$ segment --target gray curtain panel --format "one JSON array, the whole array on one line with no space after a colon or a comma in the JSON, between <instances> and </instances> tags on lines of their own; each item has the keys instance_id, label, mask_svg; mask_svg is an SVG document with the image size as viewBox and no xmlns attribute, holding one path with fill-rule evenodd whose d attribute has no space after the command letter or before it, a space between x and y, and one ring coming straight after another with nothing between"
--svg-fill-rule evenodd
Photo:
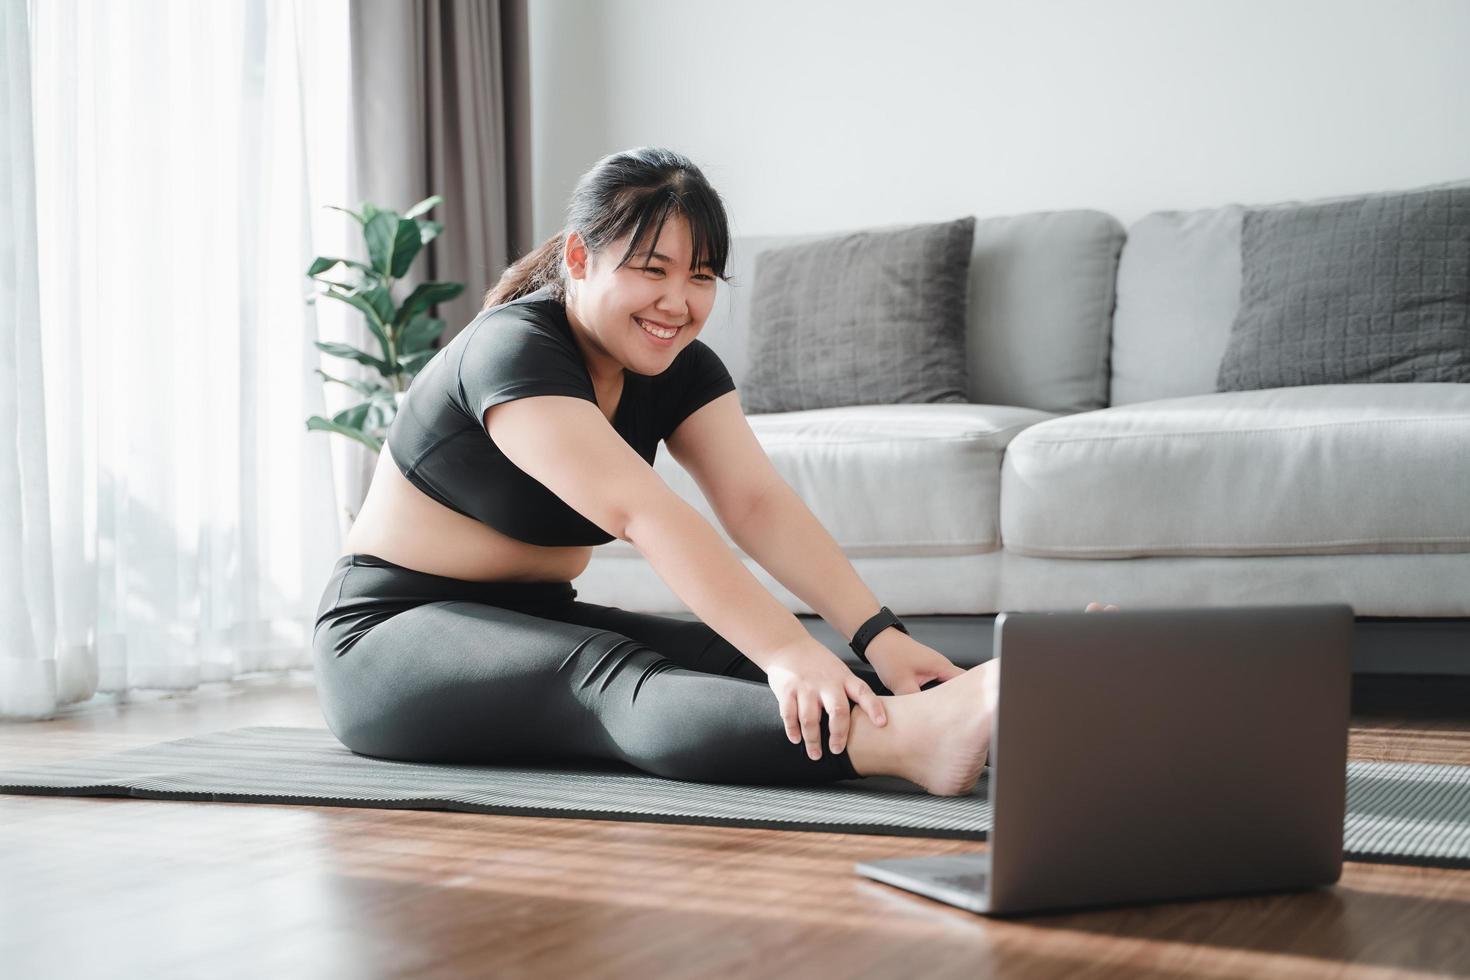
<instances>
[{"instance_id":1,"label":"gray curtain panel","mask_svg":"<svg viewBox=\"0 0 1470 980\"><path fill-rule=\"evenodd\" d=\"M740 394L747 413L768 413L854 405L967 402L966 314L975 217L950 222L869 230L766 251L756 255L748 340L749 368Z\"/></svg>"},{"instance_id":2,"label":"gray curtain panel","mask_svg":"<svg viewBox=\"0 0 1470 980\"><path fill-rule=\"evenodd\" d=\"M435 313L448 324L438 346L449 342L479 310L484 293L512 262L531 248L532 222L529 80L526 0L349 0L356 138L355 155L360 198L400 210L436 192L446 200L428 216L445 223L445 230L404 280L407 289L426 279L464 282L467 288L457 299L437 305Z\"/></svg>"},{"instance_id":3,"label":"gray curtain panel","mask_svg":"<svg viewBox=\"0 0 1470 980\"><path fill-rule=\"evenodd\" d=\"M1242 281L1240 304L1217 376L1218 392L1306 385L1378 382L1470 382L1470 185L1377 194L1319 203L1247 210L1241 237Z\"/></svg>"}]
</instances>

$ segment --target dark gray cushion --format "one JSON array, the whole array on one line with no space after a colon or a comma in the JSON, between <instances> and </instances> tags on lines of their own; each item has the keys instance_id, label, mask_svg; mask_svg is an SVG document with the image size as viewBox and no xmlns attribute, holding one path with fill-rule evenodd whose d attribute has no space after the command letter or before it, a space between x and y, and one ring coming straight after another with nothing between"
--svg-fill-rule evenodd
<instances>
[{"instance_id":1,"label":"dark gray cushion","mask_svg":"<svg viewBox=\"0 0 1470 980\"><path fill-rule=\"evenodd\" d=\"M751 414L853 405L966 402L967 367L965 337L969 268L976 219L968 217L951 222L862 231L762 252L755 258L748 340L749 368L741 391L742 407Z\"/></svg>"},{"instance_id":2,"label":"dark gray cushion","mask_svg":"<svg viewBox=\"0 0 1470 980\"><path fill-rule=\"evenodd\" d=\"M1470 186L1367 195L1328 202L1246 210L1242 227L1242 280L1240 304L1218 372L1217 391L1363 382L1470 382Z\"/></svg>"}]
</instances>

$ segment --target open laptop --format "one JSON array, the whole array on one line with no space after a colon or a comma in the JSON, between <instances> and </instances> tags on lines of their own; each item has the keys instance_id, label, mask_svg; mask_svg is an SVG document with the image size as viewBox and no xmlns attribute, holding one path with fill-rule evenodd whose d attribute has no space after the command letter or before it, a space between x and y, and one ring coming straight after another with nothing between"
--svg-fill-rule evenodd
<instances>
[{"instance_id":1,"label":"open laptop","mask_svg":"<svg viewBox=\"0 0 1470 980\"><path fill-rule=\"evenodd\" d=\"M999 613L994 626L994 656L1001 661L987 784L993 822L987 853L875 860L856 864L858 874L976 912L999 915L1305 888L1337 882L1342 865L1351 669L1352 606L1335 604L1061 613Z\"/></svg>"}]
</instances>

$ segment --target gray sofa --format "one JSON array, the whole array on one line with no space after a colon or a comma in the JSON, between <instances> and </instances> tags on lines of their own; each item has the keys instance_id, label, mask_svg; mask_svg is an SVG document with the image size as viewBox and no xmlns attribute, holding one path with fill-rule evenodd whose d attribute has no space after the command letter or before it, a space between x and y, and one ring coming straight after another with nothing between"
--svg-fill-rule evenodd
<instances>
[{"instance_id":1,"label":"gray sofa","mask_svg":"<svg viewBox=\"0 0 1470 980\"><path fill-rule=\"evenodd\" d=\"M967 325L970 404L856 406L747 416L777 469L830 530L874 593L956 661L983 659L985 640L973 631L1000 611L1077 610L1095 599L1131 608L1348 602L1359 616L1358 670L1470 671L1470 385L1449 383L1320 385L1215 393L1215 379L1239 300L1241 206L1155 213L1126 228L1112 215L1088 209L980 219L975 228ZM576 584L582 599L651 612L684 614L684 606L629 544L603 545ZM824 237L828 234L736 239L730 274L702 336L723 358L739 385L747 369L746 332L754 256L765 248ZM694 483L665 450L655 467L670 485L719 527ZM746 557L750 571L793 611L810 616L810 609Z\"/></svg>"}]
</instances>

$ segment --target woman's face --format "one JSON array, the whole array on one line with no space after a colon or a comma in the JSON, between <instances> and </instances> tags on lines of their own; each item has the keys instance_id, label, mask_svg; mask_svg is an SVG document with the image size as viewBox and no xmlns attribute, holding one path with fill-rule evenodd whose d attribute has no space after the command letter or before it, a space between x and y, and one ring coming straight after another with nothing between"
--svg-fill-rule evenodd
<instances>
[{"instance_id":1,"label":"woman's face","mask_svg":"<svg viewBox=\"0 0 1470 980\"><path fill-rule=\"evenodd\" d=\"M570 278L576 281L567 305L569 315L598 352L637 374L658 375L669 367L678 353L695 338L706 321L715 300L717 280L709 266L690 270L693 244L688 222L682 214L669 215L656 242L640 247L622 268L613 268L630 245L627 236L611 243L598 253L589 253L577 232L570 233L565 247L565 260Z\"/></svg>"}]
</instances>

